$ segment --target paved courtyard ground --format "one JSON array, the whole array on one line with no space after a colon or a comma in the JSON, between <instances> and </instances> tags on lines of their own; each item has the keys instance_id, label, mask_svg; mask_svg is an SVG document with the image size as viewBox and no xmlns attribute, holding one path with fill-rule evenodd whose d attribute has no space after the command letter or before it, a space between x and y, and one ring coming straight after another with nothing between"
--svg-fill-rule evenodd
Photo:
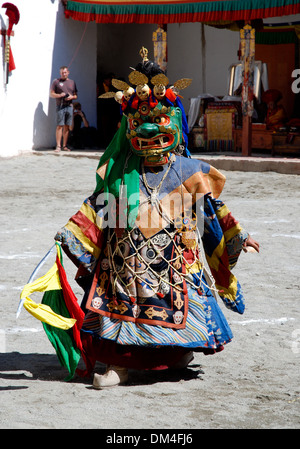
<instances>
[{"instance_id":1,"label":"paved courtyard ground","mask_svg":"<svg viewBox=\"0 0 300 449\"><path fill-rule=\"evenodd\" d=\"M299 372L300 350L300 309L299 305L300 239L300 176L273 172L225 171L227 182L221 198L240 222L261 245L261 254L242 254L234 272L242 285L246 301L245 315L238 315L221 306L234 333L234 339L222 352L213 356L196 355L188 369L180 375L167 372L146 372L130 371L129 384L101 391L92 390L91 379L83 382L79 377L67 383L63 380L67 373L60 365L40 323L24 310L16 321L20 293L36 265L52 245L54 235L80 207L82 202L94 190L97 159L86 157L67 157L41 153L0 160L1 197L0 264L0 428L91 428L114 429L181 429L187 433L189 429L235 429L300 428L300 385ZM75 270L72 264L64 258L66 269L77 298L81 299L81 290L72 280ZM39 275L43 275L54 261L53 257ZM105 368L98 364L98 372Z\"/></svg>"}]
</instances>

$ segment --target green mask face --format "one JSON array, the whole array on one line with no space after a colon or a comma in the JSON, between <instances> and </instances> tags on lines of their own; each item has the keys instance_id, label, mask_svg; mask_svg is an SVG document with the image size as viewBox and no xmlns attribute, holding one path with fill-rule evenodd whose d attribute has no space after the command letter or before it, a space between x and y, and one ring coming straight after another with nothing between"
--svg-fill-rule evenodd
<instances>
[{"instance_id":1,"label":"green mask face","mask_svg":"<svg viewBox=\"0 0 300 449\"><path fill-rule=\"evenodd\" d=\"M159 103L152 109L147 102L141 102L137 110L131 110L127 117L127 137L130 141L130 145L134 153L140 156L148 158L156 157L165 153L173 152L181 142L182 134L182 114L180 108L172 106L168 107Z\"/></svg>"}]
</instances>

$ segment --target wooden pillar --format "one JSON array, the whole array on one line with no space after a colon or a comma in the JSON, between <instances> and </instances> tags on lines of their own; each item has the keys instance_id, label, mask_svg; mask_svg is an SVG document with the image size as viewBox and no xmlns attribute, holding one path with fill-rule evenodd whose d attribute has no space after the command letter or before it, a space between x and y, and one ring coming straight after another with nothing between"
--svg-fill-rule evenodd
<instances>
[{"instance_id":1,"label":"wooden pillar","mask_svg":"<svg viewBox=\"0 0 300 449\"><path fill-rule=\"evenodd\" d=\"M242 133L242 156L251 156L252 138L252 125L253 103L254 66L255 56L255 29L250 26L252 25L247 24L240 31L241 47L241 51L243 71L242 101L243 126Z\"/></svg>"}]
</instances>

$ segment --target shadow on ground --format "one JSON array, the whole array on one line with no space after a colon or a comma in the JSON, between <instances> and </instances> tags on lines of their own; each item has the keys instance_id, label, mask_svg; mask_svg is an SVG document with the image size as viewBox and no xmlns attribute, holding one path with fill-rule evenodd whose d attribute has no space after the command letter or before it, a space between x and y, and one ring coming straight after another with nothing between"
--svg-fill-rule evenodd
<instances>
[{"instance_id":1,"label":"shadow on ground","mask_svg":"<svg viewBox=\"0 0 300 449\"><path fill-rule=\"evenodd\" d=\"M13 382L33 380L52 381L63 381L67 374L65 368L61 367L55 354L41 354L12 352L0 354L0 379ZM188 381L202 377L199 376L204 373L199 364L193 363L187 368L179 370L152 370L145 371L133 370L129 370L129 380L126 386L150 385L157 383L166 382ZM4 386L0 386L0 391L7 390L15 390L28 388L28 386L16 385L8 385ZM75 378L69 382L78 383L91 384L93 378L81 378L75 374ZM102 375L105 371L105 364L97 363L95 367L95 371ZM83 364L78 368L84 368Z\"/></svg>"}]
</instances>

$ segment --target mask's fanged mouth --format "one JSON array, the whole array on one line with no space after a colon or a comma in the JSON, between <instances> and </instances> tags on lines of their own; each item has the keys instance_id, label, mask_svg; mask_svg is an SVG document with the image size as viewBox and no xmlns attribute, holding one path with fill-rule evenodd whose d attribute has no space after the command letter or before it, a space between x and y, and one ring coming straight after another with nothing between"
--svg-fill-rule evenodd
<instances>
[{"instance_id":1,"label":"mask's fanged mouth","mask_svg":"<svg viewBox=\"0 0 300 449\"><path fill-rule=\"evenodd\" d=\"M175 139L173 134L162 134L160 135L159 135L154 138L148 139L139 137L135 137L131 139L131 143L135 150L139 152L142 152L146 150L164 150L170 146L173 145Z\"/></svg>"}]
</instances>

